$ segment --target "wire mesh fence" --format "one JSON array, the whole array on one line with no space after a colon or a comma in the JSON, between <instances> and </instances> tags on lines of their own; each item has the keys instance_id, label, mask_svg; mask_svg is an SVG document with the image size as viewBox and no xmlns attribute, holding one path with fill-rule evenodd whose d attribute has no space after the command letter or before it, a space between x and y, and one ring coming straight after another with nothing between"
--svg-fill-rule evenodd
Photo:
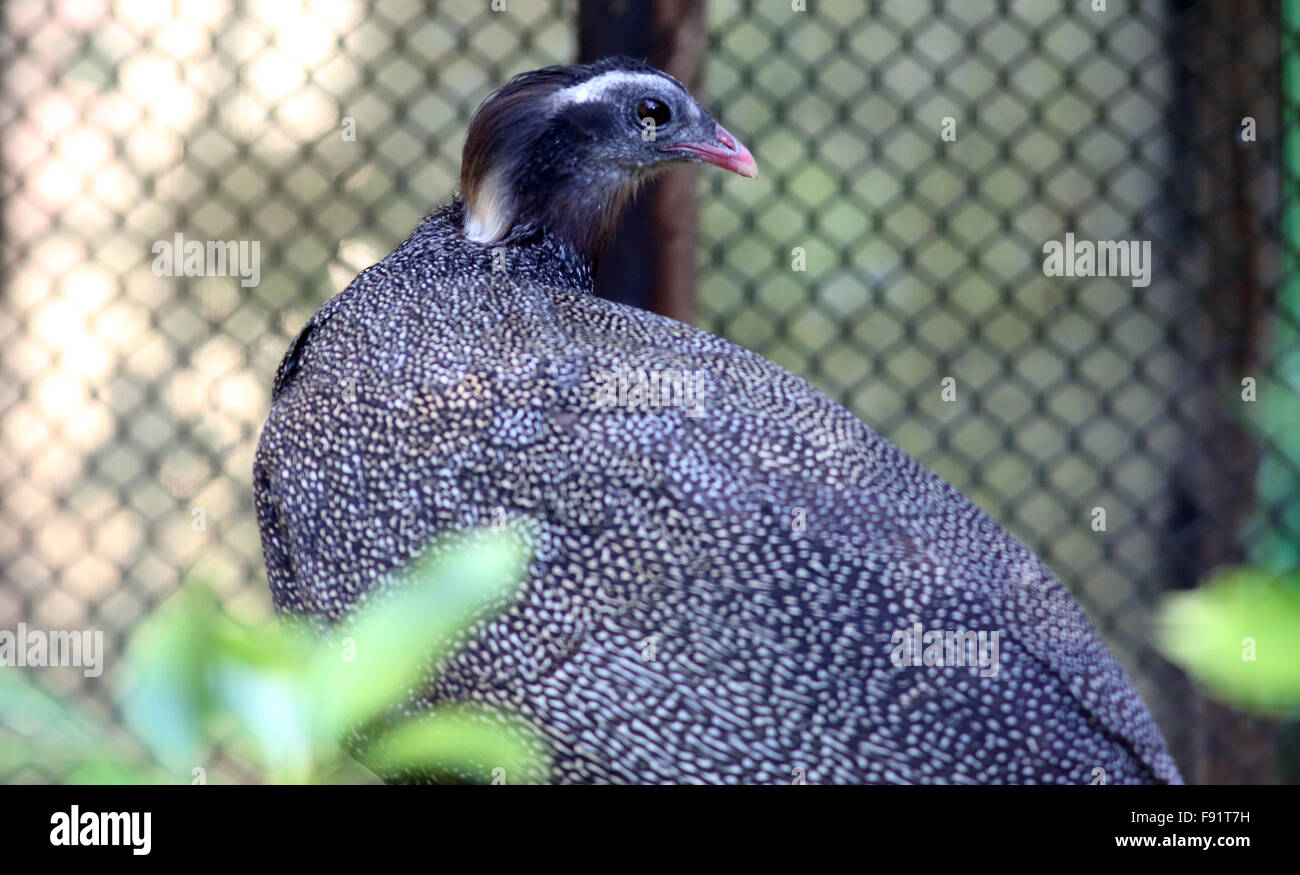
<instances>
[{"instance_id":1,"label":"wire mesh fence","mask_svg":"<svg viewBox=\"0 0 1300 875\"><path fill-rule=\"evenodd\" d=\"M1151 609L1161 592L1192 586L1218 565L1247 559L1294 567L1300 536L1300 447L1284 425L1296 410L1294 342L1300 297L1284 283L1282 140L1281 58L1296 47L1277 3L711 2L702 101L753 149L763 174L750 185L710 176L701 202L698 322L808 378L972 498L1039 554L1078 597L1139 685L1189 780L1294 781L1280 753L1289 728L1211 704L1151 647ZM398 243L423 215L455 193L464 128L478 100L515 73L576 57L574 4L521 0L437 4L351 0L302 4L18 2L4 4L1 42L4 217L0 477L0 628L103 629L110 662L143 617L188 575L208 581L240 615L270 611L248 480L274 368L291 338L320 303ZM1047 276L1044 244L1133 240L1126 276ZM256 241L258 274L185 275L185 241ZM115 720L107 682L70 669L41 673L42 684ZM1258 423L1241 406L1245 378L1265 386ZM29 767L6 780L58 780L57 771ZM173 269L159 270L162 250L178 253Z\"/></svg>"}]
</instances>

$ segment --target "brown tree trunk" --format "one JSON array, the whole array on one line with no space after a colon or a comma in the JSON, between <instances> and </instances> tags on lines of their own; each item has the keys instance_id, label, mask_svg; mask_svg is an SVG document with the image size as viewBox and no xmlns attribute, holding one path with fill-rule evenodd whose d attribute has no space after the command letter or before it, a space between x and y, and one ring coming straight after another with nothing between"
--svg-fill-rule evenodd
<instances>
[{"instance_id":1,"label":"brown tree trunk","mask_svg":"<svg viewBox=\"0 0 1300 875\"><path fill-rule=\"evenodd\" d=\"M602 296L689 322L694 318L698 229L695 167L676 167L648 186L626 214L622 227L603 256L596 272L596 293ZM582 0L579 9L579 58L582 63L617 54L641 59L679 79L694 94L700 84L705 41L704 0Z\"/></svg>"}]
</instances>

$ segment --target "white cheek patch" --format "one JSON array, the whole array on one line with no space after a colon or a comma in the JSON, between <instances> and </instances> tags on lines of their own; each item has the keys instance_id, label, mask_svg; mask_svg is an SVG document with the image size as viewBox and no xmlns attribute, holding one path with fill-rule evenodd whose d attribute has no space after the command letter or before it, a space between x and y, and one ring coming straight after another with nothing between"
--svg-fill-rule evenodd
<instances>
[{"instance_id":1,"label":"white cheek patch","mask_svg":"<svg viewBox=\"0 0 1300 875\"><path fill-rule=\"evenodd\" d=\"M468 214L465 223L465 235L470 240L484 245L500 241L510 229L514 219L514 204L504 180L504 172L494 171L489 173L477 188L472 202L467 204Z\"/></svg>"},{"instance_id":2,"label":"white cheek patch","mask_svg":"<svg viewBox=\"0 0 1300 875\"><path fill-rule=\"evenodd\" d=\"M577 85L557 91L551 97L552 107L557 109L565 105L589 102L603 98L610 90L626 87L637 86L647 89L663 91L666 87L677 93L681 89L675 82L663 76L646 73L633 73L625 71L609 71Z\"/></svg>"}]
</instances>

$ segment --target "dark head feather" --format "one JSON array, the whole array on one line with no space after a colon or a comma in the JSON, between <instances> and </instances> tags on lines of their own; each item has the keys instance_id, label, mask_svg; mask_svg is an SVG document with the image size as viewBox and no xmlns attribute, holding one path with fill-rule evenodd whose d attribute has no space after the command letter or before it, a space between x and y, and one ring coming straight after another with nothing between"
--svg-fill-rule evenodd
<instances>
[{"instance_id":1,"label":"dark head feather","mask_svg":"<svg viewBox=\"0 0 1300 875\"><path fill-rule=\"evenodd\" d=\"M542 227L561 236L592 261L618 223L622 210L651 168L631 173L624 167L593 159L587 147L599 139L612 137L609 108L582 102L556 109L551 98L558 92L614 71L662 77L667 88L673 85L689 100L681 83L645 64L628 58L609 58L592 64L549 67L517 75L483 102L474 114L464 147L461 174L461 193L466 205L465 233L470 240L489 245L507 241L522 229Z\"/></svg>"}]
</instances>

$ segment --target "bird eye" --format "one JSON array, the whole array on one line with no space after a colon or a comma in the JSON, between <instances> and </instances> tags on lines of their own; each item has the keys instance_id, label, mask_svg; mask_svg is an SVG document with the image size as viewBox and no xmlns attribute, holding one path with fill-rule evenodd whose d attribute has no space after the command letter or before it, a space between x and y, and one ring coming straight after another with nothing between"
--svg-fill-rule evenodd
<instances>
[{"instance_id":1,"label":"bird eye","mask_svg":"<svg viewBox=\"0 0 1300 875\"><path fill-rule=\"evenodd\" d=\"M662 101L652 98L645 98L637 105L637 116L643 121L649 117L657 127L667 123L671 116L667 105Z\"/></svg>"}]
</instances>

